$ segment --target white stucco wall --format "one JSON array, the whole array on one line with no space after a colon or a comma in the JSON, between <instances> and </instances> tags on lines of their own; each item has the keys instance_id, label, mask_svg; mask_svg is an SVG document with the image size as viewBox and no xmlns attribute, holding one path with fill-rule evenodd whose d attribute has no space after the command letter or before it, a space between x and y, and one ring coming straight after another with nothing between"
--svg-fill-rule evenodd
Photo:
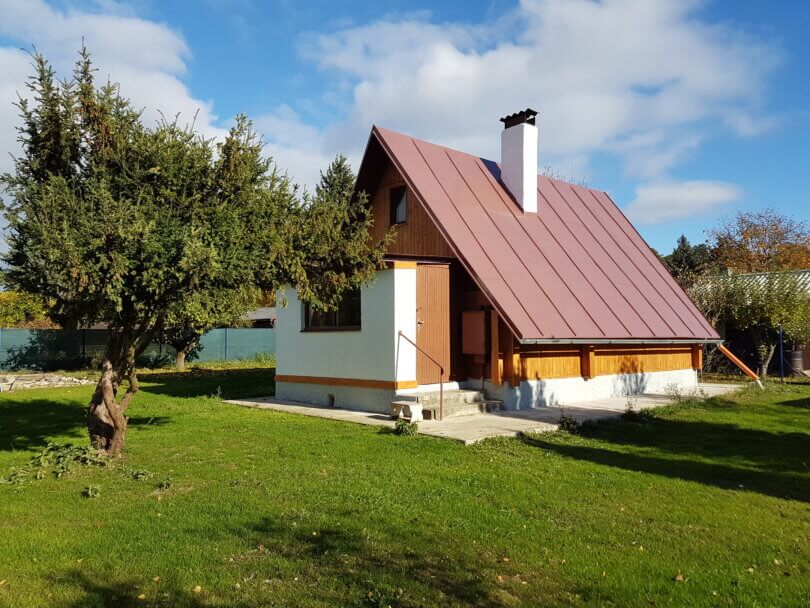
<instances>
[{"instance_id":1,"label":"white stucco wall","mask_svg":"<svg viewBox=\"0 0 810 608\"><path fill-rule=\"evenodd\" d=\"M490 398L502 400L506 409L519 410L550 405L563 405L584 401L646 393L664 394L669 387L674 385L683 391L697 386L697 372L692 369L598 376L587 381L580 377L522 381L518 387L511 387L507 381L498 387L487 380L485 384L487 394ZM473 385L480 386L480 380L470 380Z\"/></svg>"},{"instance_id":2,"label":"white stucco wall","mask_svg":"<svg viewBox=\"0 0 810 608\"><path fill-rule=\"evenodd\" d=\"M397 338L400 330L410 337L414 337L416 332L416 268L396 268L378 271L375 282L361 289L361 329L357 331L327 331L303 332L303 308L293 288L284 289L277 311L277 375L285 375L390 381L415 381L416 350L408 343ZM281 304L286 298L286 306Z\"/></svg>"}]
</instances>

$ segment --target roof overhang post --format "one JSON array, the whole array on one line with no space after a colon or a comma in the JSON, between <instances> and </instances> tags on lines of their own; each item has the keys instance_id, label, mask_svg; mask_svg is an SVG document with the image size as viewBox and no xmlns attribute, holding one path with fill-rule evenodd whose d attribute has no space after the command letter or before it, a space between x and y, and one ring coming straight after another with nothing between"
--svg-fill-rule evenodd
<instances>
[{"instance_id":1,"label":"roof overhang post","mask_svg":"<svg viewBox=\"0 0 810 608\"><path fill-rule=\"evenodd\" d=\"M692 368L697 371L702 370L703 362L703 344L692 344L691 349L691 360Z\"/></svg>"},{"instance_id":2,"label":"roof overhang post","mask_svg":"<svg viewBox=\"0 0 810 608\"><path fill-rule=\"evenodd\" d=\"M580 372L583 379L588 380L594 377L596 372L595 351L595 347L592 345L584 345L580 346Z\"/></svg>"},{"instance_id":3,"label":"roof overhang post","mask_svg":"<svg viewBox=\"0 0 810 608\"><path fill-rule=\"evenodd\" d=\"M500 364L500 347L499 324L499 316L495 309L489 310L490 320L490 376L492 383L498 386L502 384Z\"/></svg>"}]
</instances>

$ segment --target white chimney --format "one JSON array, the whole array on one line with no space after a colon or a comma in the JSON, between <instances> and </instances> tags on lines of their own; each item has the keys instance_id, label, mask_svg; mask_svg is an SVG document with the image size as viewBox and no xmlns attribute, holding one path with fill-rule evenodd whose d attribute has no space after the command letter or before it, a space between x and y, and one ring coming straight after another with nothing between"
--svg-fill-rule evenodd
<instances>
[{"instance_id":1,"label":"white chimney","mask_svg":"<svg viewBox=\"0 0 810 608\"><path fill-rule=\"evenodd\" d=\"M537 195L538 130L535 124L536 111L528 108L526 110L504 117L499 120L504 123L501 141L501 179L524 212L537 213Z\"/></svg>"}]
</instances>

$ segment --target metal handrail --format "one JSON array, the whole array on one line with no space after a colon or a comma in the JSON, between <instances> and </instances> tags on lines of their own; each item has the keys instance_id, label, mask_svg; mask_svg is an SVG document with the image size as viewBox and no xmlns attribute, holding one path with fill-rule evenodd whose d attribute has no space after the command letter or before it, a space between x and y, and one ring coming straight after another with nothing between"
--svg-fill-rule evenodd
<instances>
[{"instance_id":1,"label":"metal handrail","mask_svg":"<svg viewBox=\"0 0 810 608\"><path fill-rule=\"evenodd\" d=\"M421 348L412 340L399 329L399 336L413 345L417 350L423 354L432 362L439 367L439 382L440 404L440 410L439 419L443 420L443 384L444 366L431 356L431 355Z\"/></svg>"}]
</instances>

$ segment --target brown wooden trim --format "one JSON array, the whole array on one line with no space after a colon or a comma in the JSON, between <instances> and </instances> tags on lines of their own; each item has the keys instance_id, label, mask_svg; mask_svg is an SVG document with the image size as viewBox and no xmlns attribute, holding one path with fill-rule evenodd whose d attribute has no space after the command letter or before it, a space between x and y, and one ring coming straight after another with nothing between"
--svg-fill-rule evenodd
<instances>
[{"instance_id":1,"label":"brown wooden trim","mask_svg":"<svg viewBox=\"0 0 810 608\"><path fill-rule=\"evenodd\" d=\"M417 269L417 262L415 261L394 260L386 262L386 267L394 269Z\"/></svg>"},{"instance_id":2,"label":"brown wooden trim","mask_svg":"<svg viewBox=\"0 0 810 608\"><path fill-rule=\"evenodd\" d=\"M496 385L502 385L500 370L499 351L499 339L498 330L499 322L498 313L494 310L490 310L490 377L492 382Z\"/></svg>"},{"instance_id":3,"label":"brown wooden trim","mask_svg":"<svg viewBox=\"0 0 810 608\"><path fill-rule=\"evenodd\" d=\"M416 380L408 381L390 381L347 378L321 377L292 375L286 375L282 374L275 377L276 382L284 382L310 384L330 385L369 388L390 389L394 390L414 388L418 386Z\"/></svg>"}]
</instances>

